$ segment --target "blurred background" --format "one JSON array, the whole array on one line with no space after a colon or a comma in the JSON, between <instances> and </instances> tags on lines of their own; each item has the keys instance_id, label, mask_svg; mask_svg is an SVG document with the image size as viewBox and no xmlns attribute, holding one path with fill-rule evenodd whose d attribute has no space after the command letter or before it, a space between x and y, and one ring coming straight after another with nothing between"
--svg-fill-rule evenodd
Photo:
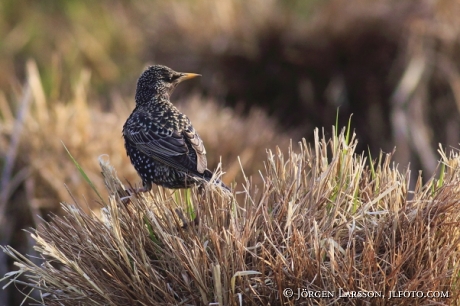
<instances>
[{"instance_id":1,"label":"blurred background","mask_svg":"<svg viewBox=\"0 0 460 306\"><path fill-rule=\"evenodd\" d=\"M148 64L164 64L178 71L201 73L203 78L180 84L173 96L173 101L191 119L204 141L208 152L208 165L212 170L222 160L225 183L235 183L238 190L244 182L239 163L255 183L260 182L259 170L263 171L266 149L286 151L290 140L295 143L304 137L311 142L314 128L323 128L326 135L331 134L339 110L339 127L346 126L352 113L352 126L359 139L359 152L377 159L380 150L391 153L396 146L395 161L405 170L409 164L414 178L421 169L427 178L437 170L437 147L458 148L460 117L460 47L460 2L456 0L423 1L419 0L243 0L99 1L79 0L51 1L1 0L0 8L0 245L11 245L20 252L33 255L33 242L22 229L35 227L51 213L60 213L60 202L77 203L87 209L98 209L97 197L81 176L63 146L63 142L100 191L105 191L97 159L105 153L123 182L141 183L126 156L121 135L122 126L134 106L134 95L137 78ZM0 305L18 305L22 299L11 285L7 290L0 290ZM11 261L0 252L0 276L14 268Z\"/></svg>"}]
</instances>

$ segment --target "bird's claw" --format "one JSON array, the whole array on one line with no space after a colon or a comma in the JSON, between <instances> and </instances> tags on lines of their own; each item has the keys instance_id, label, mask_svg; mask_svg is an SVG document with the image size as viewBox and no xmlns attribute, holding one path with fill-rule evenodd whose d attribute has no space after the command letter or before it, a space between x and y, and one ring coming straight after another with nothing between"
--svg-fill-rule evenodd
<instances>
[{"instance_id":1,"label":"bird's claw","mask_svg":"<svg viewBox=\"0 0 460 306\"><path fill-rule=\"evenodd\" d=\"M128 195L126 196L120 197L120 199L123 204L127 204L132 197L140 193L144 193L150 191L150 189L144 187L140 187L138 188L128 188L124 190Z\"/></svg>"}]
</instances>

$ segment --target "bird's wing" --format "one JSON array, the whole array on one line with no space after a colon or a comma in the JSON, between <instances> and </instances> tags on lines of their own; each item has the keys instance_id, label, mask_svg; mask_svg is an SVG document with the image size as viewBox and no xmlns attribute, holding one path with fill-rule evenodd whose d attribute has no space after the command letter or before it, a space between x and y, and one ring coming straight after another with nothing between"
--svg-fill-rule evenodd
<instances>
[{"instance_id":1,"label":"bird's wing","mask_svg":"<svg viewBox=\"0 0 460 306\"><path fill-rule=\"evenodd\" d=\"M180 132L175 130L165 128L154 124L150 126L138 123L143 122L148 122L147 118L141 118L146 115L142 114L137 114L138 118L133 118L124 128L124 132L125 138L133 144L140 151L164 164L185 172L194 172L198 174L202 174L206 168L207 164L205 156L206 152L202 141L191 125L190 123L187 128Z\"/></svg>"},{"instance_id":2,"label":"bird's wing","mask_svg":"<svg viewBox=\"0 0 460 306\"><path fill-rule=\"evenodd\" d=\"M192 125L189 125L189 127L183 131L183 135L185 136L185 140L189 143L192 148L196 153L197 166L197 170L199 173L203 173L207 169L207 165L206 152L203 142L196 131L194 129Z\"/></svg>"}]
</instances>

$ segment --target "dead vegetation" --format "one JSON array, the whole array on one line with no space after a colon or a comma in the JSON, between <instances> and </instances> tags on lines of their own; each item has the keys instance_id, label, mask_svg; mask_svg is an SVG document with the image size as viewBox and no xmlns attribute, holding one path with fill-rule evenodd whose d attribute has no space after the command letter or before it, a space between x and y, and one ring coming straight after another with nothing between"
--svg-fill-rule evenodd
<instances>
[{"instance_id":1,"label":"dead vegetation","mask_svg":"<svg viewBox=\"0 0 460 306\"><path fill-rule=\"evenodd\" d=\"M455 152L448 157L441 151L442 176L423 185L420 177L409 201L409 172L399 172L391 160L391 155L382 155L368 166L364 155L355 155L357 141L346 132L328 139L319 136L316 130L314 143L311 147L305 142L289 146L287 155L278 150L268 151L262 178L263 184L256 186L246 179L239 197L225 193L213 185L208 185L202 193L192 188L190 200L185 193L158 188L156 192L131 198L128 204L121 203L119 195L122 186L113 167L104 160L100 161L108 195L101 218L74 205L63 204L66 215L45 223L32 233L44 263L36 266L27 257L6 246L4 250L17 261L18 271L7 274L12 280L20 274L27 275L26 285L41 292L39 303L49 305L278 305L325 305L388 304L385 298L346 298L338 296L339 292L355 291L378 292L388 297L390 291L415 290L422 292L448 291L448 298L400 298L393 301L399 305L424 305L429 304L454 305L460 301L458 286L459 234L457 228L460 215L460 156ZM330 291L335 295L327 298L297 298L297 287L312 291ZM199 216L199 224L184 228L178 211ZM292 288L295 294L291 299L282 295L285 288Z\"/></svg>"},{"instance_id":2,"label":"dead vegetation","mask_svg":"<svg viewBox=\"0 0 460 306\"><path fill-rule=\"evenodd\" d=\"M98 214L97 197L79 173L64 149L64 144L80 164L96 187L103 192L104 183L100 175L100 168L97 162L98 155L109 154L112 165L118 169L121 181L139 184L140 180L126 155L121 134L122 125L134 107L133 99L124 98L119 94L112 96L113 103L110 111L104 110L100 103L90 95L91 73L85 69L79 72L69 98L62 100L53 98L46 93L41 75L34 61L29 61L26 67L27 81L24 87L17 87L12 97L0 93L0 164L2 171L0 198L0 244L13 246L25 254L32 254L33 241L22 230L41 224L40 216L48 220L50 212L58 214L62 213L60 202L74 203L68 191L69 189L76 198L82 199L78 202L85 211L92 209ZM240 163L247 169L247 174L252 175L262 168L266 147L274 147L276 142L286 147L289 142L288 136L279 132L275 122L261 111L255 108L247 116L242 116L238 111L224 107L214 100L193 95L185 99L175 99L176 104L191 118L205 143L208 153L208 161L210 168L215 168L221 159L226 165L224 180L228 184L243 178L239 171ZM13 268L12 263L0 255L0 274L4 274ZM256 176L255 181L261 181ZM7 169L8 175L4 174Z\"/></svg>"},{"instance_id":3,"label":"dead vegetation","mask_svg":"<svg viewBox=\"0 0 460 306\"><path fill-rule=\"evenodd\" d=\"M392 282L384 288L399 288L413 279L423 278L403 255L420 264L431 264L428 276L442 274L436 254L449 256L444 242L451 243L448 232L423 229L414 225L405 232L391 232L384 226L404 224L404 215L418 216L420 206L432 211L417 218L426 221L444 209L455 229L455 213L433 200L439 199L452 204L456 196L454 183L433 185L427 175L436 171L438 156L435 149L440 142L447 147L456 147L459 141L460 70L458 18L460 7L457 0L425 1L341 1L246 1L224 0L166 1L139 1L132 3L117 1L88 2L71 0L58 2L32 2L25 0L5 0L0 2L0 34L4 38L0 50L0 168L2 172L0 195L0 245L11 245L22 254L32 254L33 241L21 229L39 226L39 214L49 221L48 212L61 213L59 202L74 203L68 188L87 214L90 207L98 211L97 198L75 169L62 145L62 140L106 198L97 157L107 153L122 182L136 184L139 180L124 153L120 130L132 107L135 81L146 62L166 64L176 69L204 74L192 97L192 83L178 89L176 96L179 107L189 115L206 144L211 168L222 160L225 182L247 182L240 169L240 162L248 177L251 195L238 192L245 189L239 183L236 197L240 206L246 209L247 202L270 201L277 222L287 217L283 202L294 190L280 196L263 188L273 180L257 174L265 157L265 149L279 145L286 157L289 138L300 139L300 134L313 143L313 128L334 125L336 109L340 105L339 126L345 125L353 112L353 124L359 139L356 152L390 152L397 146L393 160L402 167L397 170L388 164L382 168L388 181L404 182L393 191L402 194L399 202L383 201L395 210L371 211L368 225L341 213L343 205L333 214L343 222L317 233L315 249L335 275L345 269L336 254L353 246L356 253L345 253L359 261L364 251L374 270L353 270L353 280ZM262 264L259 245L278 241L282 256L269 247L264 256L276 261L279 274L289 275L291 284L322 288L332 283L319 278L297 279L307 274L278 266L291 261L285 236L273 236L271 241L259 236L244 261L224 268L231 273ZM346 196L360 198L356 203L372 203L370 210L384 202L377 197L381 184L363 168L358 189ZM413 254L417 250L405 249L382 255L386 247L418 247L423 244L402 244L415 231L438 238L438 252ZM311 230L316 230L309 216L300 216L296 227L308 231L295 247L305 244L311 255ZM326 208L321 214L329 214L337 196L345 196L340 186L326 198L316 198ZM298 126L297 132L280 131L275 121L253 105L264 108L286 126ZM208 301L220 301L218 297L236 298L224 289L209 289ZM251 283L259 288L271 288L261 292L264 302L271 300L272 272L266 284ZM12 260L0 256L0 275L12 270ZM416 180L419 172L404 173L410 162L411 169L422 169L427 183ZM391 263L410 274L397 278L388 267ZM320 276L325 267L309 262L304 267L314 267ZM0 303L13 300L6 296L8 290L0 290ZM366 235L381 237L381 241L367 244ZM265 229L258 218L253 220L252 228ZM192 203L204 208L206 200L199 198ZM371 256L375 252L385 263L375 263ZM344 231L358 233L355 240L345 236ZM246 286L245 297L256 289ZM424 243L431 238L416 236ZM233 276L224 274L222 282ZM455 304L455 298L443 302ZM344 275L335 281L345 282ZM448 268L456 272L453 262Z\"/></svg>"}]
</instances>

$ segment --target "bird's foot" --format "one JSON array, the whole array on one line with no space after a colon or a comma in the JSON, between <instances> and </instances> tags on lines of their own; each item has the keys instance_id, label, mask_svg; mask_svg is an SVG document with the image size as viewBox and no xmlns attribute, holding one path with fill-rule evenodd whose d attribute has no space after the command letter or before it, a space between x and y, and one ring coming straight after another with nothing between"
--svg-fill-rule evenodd
<instances>
[{"instance_id":1,"label":"bird's foot","mask_svg":"<svg viewBox=\"0 0 460 306\"><path fill-rule=\"evenodd\" d=\"M144 187L134 188L129 188L125 189L125 192L128 193L128 196L121 197L120 200L121 200L123 204L127 204L131 198L131 197L140 193L142 193L149 192L151 188L150 188L143 186Z\"/></svg>"},{"instance_id":2,"label":"bird's foot","mask_svg":"<svg viewBox=\"0 0 460 306\"><path fill-rule=\"evenodd\" d=\"M205 188L204 184L200 184L198 187L198 192L200 196L204 196L205 194Z\"/></svg>"}]
</instances>

